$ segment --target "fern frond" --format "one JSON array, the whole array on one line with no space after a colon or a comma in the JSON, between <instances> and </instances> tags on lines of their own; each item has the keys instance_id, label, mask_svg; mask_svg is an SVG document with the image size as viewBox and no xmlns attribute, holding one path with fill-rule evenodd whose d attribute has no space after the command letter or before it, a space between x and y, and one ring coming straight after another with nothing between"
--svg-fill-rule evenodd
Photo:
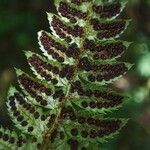
<instances>
[{"instance_id":1,"label":"fern frond","mask_svg":"<svg viewBox=\"0 0 150 150\"><path fill-rule=\"evenodd\" d=\"M111 112L121 107L126 96L118 93L107 86L112 83L124 75L133 65L126 62L119 62L117 59L127 50L131 43L124 41L118 39L127 27L130 21L116 18L123 10L125 6L124 2L119 3L112 0L105 1L93 0L55 0L55 5L59 14L47 13L50 26L51 33L41 30L38 34L38 39L40 48L42 55L29 51L24 51L34 76L30 75L19 69L16 69L16 72L19 88L15 87L11 85L8 94L7 106L10 117L14 124L14 132L0 128L0 148L3 149L37 150L35 149L50 150L98 150L102 149L102 144L119 132L122 127L127 123L127 119L117 118L105 118L106 112Z\"/></svg>"}]
</instances>

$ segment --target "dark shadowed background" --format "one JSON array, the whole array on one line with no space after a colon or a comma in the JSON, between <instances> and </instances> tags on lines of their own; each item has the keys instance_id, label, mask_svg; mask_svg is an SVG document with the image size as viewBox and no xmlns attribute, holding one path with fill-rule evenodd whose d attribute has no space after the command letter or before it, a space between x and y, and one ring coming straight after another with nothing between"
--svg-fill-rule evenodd
<instances>
[{"instance_id":1,"label":"dark shadowed background","mask_svg":"<svg viewBox=\"0 0 150 150\"><path fill-rule=\"evenodd\" d=\"M122 59L130 62L135 64L129 73L113 85L132 96L129 100L126 100L124 106L120 110L115 113L116 116L121 117L130 118L129 122L126 127L122 130L120 134L103 146L105 146L108 150L150 150L150 0L129 0L127 7L122 15L126 18L131 18L132 21L128 29L125 33L121 38L129 41L133 41L133 43L123 56ZM30 70L22 50L29 50L38 51L37 32L42 29L49 31L49 25L47 19L46 12L54 12L56 11L52 0L0 0L0 124L6 127L11 127L11 122L7 114L5 103L6 99L7 90L10 83L15 83L15 74L13 68L14 67L20 68L25 71Z\"/></svg>"}]
</instances>

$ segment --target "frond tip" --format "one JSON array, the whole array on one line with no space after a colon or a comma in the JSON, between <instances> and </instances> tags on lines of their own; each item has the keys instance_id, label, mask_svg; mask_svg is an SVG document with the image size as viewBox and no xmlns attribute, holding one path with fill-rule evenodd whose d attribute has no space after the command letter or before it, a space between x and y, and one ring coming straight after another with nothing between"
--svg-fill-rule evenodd
<instances>
[{"instance_id":1,"label":"frond tip","mask_svg":"<svg viewBox=\"0 0 150 150\"><path fill-rule=\"evenodd\" d=\"M35 150L39 149L46 150L98 150L102 148L101 144L105 142L119 132L123 126L127 123L127 119L115 118L106 118L105 115L108 112L112 112L122 106L125 96L108 87L112 83L124 75L133 66L125 62L120 62L117 60L127 49L131 43L117 39L123 34L129 23L129 20L121 19L117 18L125 7L125 3L116 2L112 0L108 1L88 0L55 0L55 4L57 8L58 15L51 13L47 13L51 31L51 33L44 31L38 32L38 41L42 54L37 54L31 51L24 51L34 76L30 75L19 69L16 69L17 80L19 87L10 86L8 94L7 109L12 121L14 124L14 131L5 130L0 127L0 149L25 150Z\"/></svg>"}]
</instances>

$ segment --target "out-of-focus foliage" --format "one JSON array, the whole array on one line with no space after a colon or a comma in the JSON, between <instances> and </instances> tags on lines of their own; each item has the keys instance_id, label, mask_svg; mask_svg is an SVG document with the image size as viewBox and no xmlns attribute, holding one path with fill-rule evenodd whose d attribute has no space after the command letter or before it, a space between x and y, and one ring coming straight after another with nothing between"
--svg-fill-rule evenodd
<instances>
[{"instance_id":1,"label":"out-of-focus foliage","mask_svg":"<svg viewBox=\"0 0 150 150\"><path fill-rule=\"evenodd\" d=\"M143 55L140 59L138 63L138 69L139 73L143 76L149 77L150 75L150 53L146 53L148 54Z\"/></svg>"},{"instance_id":2,"label":"out-of-focus foliage","mask_svg":"<svg viewBox=\"0 0 150 150\"><path fill-rule=\"evenodd\" d=\"M130 99L126 101L124 106L121 110L116 112L116 116L123 116L130 119L128 124L117 138L106 144L105 147L109 150L150 150L150 0L128 0L128 6L125 11L122 15L128 18L132 18L132 21L128 29L123 38L129 41L132 41L133 43L129 49L124 55L123 59L135 64L132 70L128 74L128 75L119 81L115 84L116 88L127 93L127 94L132 95ZM50 10L55 11L53 4L52 6L53 1L47 0L0 0L0 46L1 44L0 53L0 111L0 124L6 125L10 126L10 122L8 117L6 115L4 103L8 84L13 78L13 82L15 83L13 70L12 67L16 67L21 68L26 71L29 70L26 60L22 52L23 49L29 50L33 50L37 51L38 47L37 38L37 31L43 29L47 30L49 26L47 21L47 17L45 12Z\"/></svg>"}]
</instances>

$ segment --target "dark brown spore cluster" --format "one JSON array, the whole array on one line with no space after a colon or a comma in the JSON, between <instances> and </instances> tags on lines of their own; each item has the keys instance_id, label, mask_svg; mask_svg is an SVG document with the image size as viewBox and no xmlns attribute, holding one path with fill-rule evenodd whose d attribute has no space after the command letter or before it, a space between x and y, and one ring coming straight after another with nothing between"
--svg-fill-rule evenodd
<instances>
[{"instance_id":1,"label":"dark brown spore cluster","mask_svg":"<svg viewBox=\"0 0 150 150\"><path fill-rule=\"evenodd\" d=\"M124 63L114 64L98 64L100 65L93 64L89 61L87 57L83 57L80 61L79 66L80 69L87 71L92 71L96 72L98 71L101 73L99 74L89 74L88 78L90 82L100 81L105 80L105 81L109 81L109 80L121 75L128 71L128 69L125 65Z\"/></svg>"},{"instance_id":2,"label":"dark brown spore cluster","mask_svg":"<svg viewBox=\"0 0 150 150\"><path fill-rule=\"evenodd\" d=\"M93 125L97 127L99 127L102 129L93 130L95 129L88 130L90 131L85 130L81 131L81 136L84 138L90 137L91 138L101 137L106 136L112 133L113 133L120 128L121 122L120 120L109 120L95 119L91 117L87 118L86 117L86 122L84 123L87 123L89 125Z\"/></svg>"},{"instance_id":3,"label":"dark brown spore cluster","mask_svg":"<svg viewBox=\"0 0 150 150\"><path fill-rule=\"evenodd\" d=\"M47 88L40 84L35 82L28 77L24 74L20 76L18 77L20 78L18 78L20 82L22 85L31 96L33 98L38 102L36 103L38 103L43 106L47 106L47 104L48 104L46 100L43 99L43 97L38 95L36 91L36 90L40 92L44 93L48 96L52 95L52 93L51 89L47 89Z\"/></svg>"},{"instance_id":4,"label":"dark brown spore cluster","mask_svg":"<svg viewBox=\"0 0 150 150\"><path fill-rule=\"evenodd\" d=\"M124 29L125 27L125 21L123 20L119 20L115 21L111 22L113 21L101 23L98 19L93 19L92 18L91 23L95 31L106 30L110 30L108 31L115 29Z\"/></svg>"},{"instance_id":5,"label":"dark brown spore cluster","mask_svg":"<svg viewBox=\"0 0 150 150\"><path fill-rule=\"evenodd\" d=\"M55 59L57 59L60 63L64 62L64 58L60 56L55 52L54 51L52 48L52 47L56 49L61 51L62 52L66 54L66 56L71 57L75 58L74 59L78 58L79 54L80 54L80 50L77 45L77 44L74 43L70 44L68 48L67 48L58 42L57 42L46 34L45 32L42 32L42 34L40 38L40 40L42 44L44 47L44 48L48 53L49 54Z\"/></svg>"},{"instance_id":6,"label":"dark brown spore cluster","mask_svg":"<svg viewBox=\"0 0 150 150\"><path fill-rule=\"evenodd\" d=\"M54 18L53 16L53 19L51 23L51 24L53 27L53 28L58 36L62 39L63 39L67 42L69 43L73 40L72 39L70 35L66 35L65 31L64 33L64 29L63 27L64 27L63 25L60 29L59 26L61 25L57 25L58 21L57 20L53 20L57 17ZM62 27L63 29L61 29ZM66 26L65 27L66 29Z\"/></svg>"},{"instance_id":7,"label":"dark brown spore cluster","mask_svg":"<svg viewBox=\"0 0 150 150\"><path fill-rule=\"evenodd\" d=\"M120 64L108 65L109 64L105 65L99 65L97 66L102 73L98 74L96 76L92 76L97 78L95 79L98 81L106 80L104 81L109 81L109 80L124 74L124 73L128 71L128 69L125 65L124 63L118 63Z\"/></svg>"},{"instance_id":8,"label":"dark brown spore cluster","mask_svg":"<svg viewBox=\"0 0 150 150\"><path fill-rule=\"evenodd\" d=\"M82 19L86 19L87 15L87 13L85 12L83 12L74 8L73 8L68 4L64 2L60 2L58 10L61 14L62 16L67 18L71 20L73 19L74 21L74 17L76 19L77 18Z\"/></svg>"},{"instance_id":9,"label":"dark brown spore cluster","mask_svg":"<svg viewBox=\"0 0 150 150\"><path fill-rule=\"evenodd\" d=\"M120 13L121 9L121 4L119 3L112 3L113 4L98 5L100 6L93 5L93 11L98 14L101 16L99 17L106 18L110 18L115 16Z\"/></svg>"},{"instance_id":10,"label":"dark brown spore cluster","mask_svg":"<svg viewBox=\"0 0 150 150\"><path fill-rule=\"evenodd\" d=\"M106 108L113 107L117 106L122 103L123 99L123 96L115 94L102 91L98 90L84 89L83 88L80 82L81 81L77 81L72 84L72 92L76 92L81 96L86 96L91 97L93 96L97 98L101 98L104 100L98 101L88 101L90 102L84 101L86 100L81 101L81 106L82 108L86 108L88 107L93 109L98 108L96 109Z\"/></svg>"},{"instance_id":11,"label":"dark brown spore cluster","mask_svg":"<svg viewBox=\"0 0 150 150\"><path fill-rule=\"evenodd\" d=\"M61 112L61 116L63 119L67 118L73 121L78 122L78 124L82 125L85 124L90 126L94 126L98 129L95 130L91 129L84 130L73 127L70 131L70 134L75 138L70 138L67 143L70 145L72 150L77 149L78 149L79 144L77 140L76 141L76 136L81 136L83 138L93 138L106 136L110 134L115 132L116 131L120 128L121 122L118 118L118 120L113 119L109 120L105 119L96 119L91 117L79 116L76 115L72 107L70 106L66 106L68 107L64 107ZM62 135L63 137L64 139L64 135ZM62 132L61 134L63 134ZM60 135L59 137L61 137Z\"/></svg>"},{"instance_id":12,"label":"dark brown spore cluster","mask_svg":"<svg viewBox=\"0 0 150 150\"><path fill-rule=\"evenodd\" d=\"M54 96L52 97L55 99L60 98L61 100L64 96L64 94L63 90L59 89L58 90L56 89L55 93L52 95L52 93L51 89L46 88L45 86L36 82L35 82L28 77L24 74L20 76L19 77L20 82L22 85L31 96L39 103L41 104L39 105L45 106L49 105L48 104L46 100L44 100L42 96L38 95L35 91L39 91L40 93L44 93L48 96ZM70 73L67 77L69 78Z\"/></svg>"},{"instance_id":13,"label":"dark brown spore cluster","mask_svg":"<svg viewBox=\"0 0 150 150\"><path fill-rule=\"evenodd\" d=\"M90 138L94 138L98 136L98 137L102 137L106 135L108 135L114 132L120 128L121 122L120 120L110 120L96 119L91 117L85 118L85 117L79 117L83 119L84 118L84 120L85 122L80 122L80 124L84 124L87 123L86 124L95 126L99 128L100 127L101 129L86 131L88 130L84 131L86 130L81 131L81 136L85 138L89 136Z\"/></svg>"},{"instance_id":14,"label":"dark brown spore cluster","mask_svg":"<svg viewBox=\"0 0 150 150\"><path fill-rule=\"evenodd\" d=\"M87 57L83 57L79 62L79 68L86 71L91 71L92 69L92 65L88 59Z\"/></svg>"},{"instance_id":15,"label":"dark brown spore cluster","mask_svg":"<svg viewBox=\"0 0 150 150\"><path fill-rule=\"evenodd\" d=\"M53 72L54 74L58 74L61 78L65 78L69 80L70 79L73 77L74 73L74 66L72 65L64 65L64 66L60 71L58 67L54 66L51 65L51 64L44 62L38 57L35 55L33 55L33 56L29 58L29 61L31 64L39 74L43 77L48 81L50 81L54 84L57 84L58 82L58 80L54 78L52 80L52 76L51 75L46 73L44 70L47 69L49 71ZM75 49L74 47L73 51ZM76 53L75 51L74 53Z\"/></svg>"},{"instance_id":16,"label":"dark brown spore cluster","mask_svg":"<svg viewBox=\"0 0 150 150\"><path fill-rule=\"evenodd\" d=\"M56 90L53 96L54 100L55 99L59 98L60 103L65 95L62 89L57 89L59 90Z\"/></svg>"},{"instance_id":17,"label":"dark brown spore cluster","mask_svg":"<svg viewBox=\"0 0 150 150\"><path fill-rule=\"evenodd\" d=\"M58 133L56 129L51 133L51 135L50 139L51 143L54 143L55 139L56 138Z\"/></svg>"},{"instance_id":18,"label":"dark brown spore cluster","mask_svg":"<svg viewBox=\"0 0 150 150\"><path fill-rule=\"evenodd\" d=\"M18 77L18 78L20 82L25 89L34 89L36 91L40 91L38 92L44 93L48 96L50 96L52 94L52 90L47 88L43 85L37 82L36 82L29 77L25 74L23 74Z\"/></svg>"},{"instance_id":19,"label":"dark brown spore cluster","mask_svg":"<svg viewBox=\"0 0 150 150\"><path fill-rule=\"evenodd\" d=\"M78 58L80 54L80 50L76 43L72 43L74 44L71 44L68 48L66 52L66 55L69 57L74 57L72 58L77 59Z\"/></svg>"},{"instance_id":20,"label":"dark brown spore cluster","mask_svg":"<svg viewBox=\"0 0 150 150\"><path fill-rule=\"evenodd\" d=\"M79 92L77 93L81 96L88 96L88 97L92 96L93 93L92 90L88 89L83 89L83 88L80 81L76 80L78 81L76 81L73 83L72 84L71 88L72 92Z\"/></svg>"},{"instance_id":21,"label":"dark brown spore cluster","mask_svg":"<svg viewBox=\"0 0 150 150\"><path fill-rule=\"evenodd\" d=\"M33 115L34 119L39 119L40 115L41 114L37 111L36 111L35 107L34 107L29 103L23 99L23 97L18 94L20 93L15 93L14 95L16 99L22 107L28 111L29 113ZM22 123L22 126L26 126L27 124L28 123L24 123L26 122L21 119L22 118L24 117L22 116L23 117L20 116L20 120L18 118L18 122L19 121L22 121L21 125ZM31 126L29 126L28 129L29 132L32 132L33 131L33 127Z\"/></svg>"},{"instance_id":22,"label":"dark brown spore cluster","mask_svg":"<svg viewBox=\"0 0 150 150\"><path fill-rule=\"evenodd\" d=\"M118 98L115 99L113 98L109 101L106 100L97 102L93 101L88 102L84 101L81 102L81 107L86 108L88 107L92 109L97 109L106 108L110 108L115 107L121 104L122 103L122 99L120 98L116 99Z\"/></svg>"},{"instance_id":23,"label":"dark brown spore cluster","mask_svg":"<svg viewBox=\"0 0 150 150\"><path fill-rule=\"evenodd\" d=\"M73 137L74 138L70 138L67 142L71 147L71 150L77 150L79 145L79 143L76 139L76 135L77 137L78 135L82 137L83 138L101 138L101 137L110 135L110 134L115 132L116 131L120 128L121 122L120 120L109 120L95 119L91 117L88 118L86 117L79 116L78 119L78 123L81 124L86 124L91 126L92 125L96 126L98 129L83 130L81 129L76 128L72 128L70 132ZM101 129L98 128L100 127ZM85 147L84 149L86 149Z\"/></svg>"},{"instance_id":24,"label":"dark brown spore cluster","mask_svg":"<svg viewBox=\"0 0 150 150\"><path fill-rule=\"evenodd\" d=\"M24 146L22 145L26 143L25 139L21 136L20 136L17 138L14 137L9 135L6 133L4 133L0 131L0 140L2 140L9 143L10 144L15 144L19 147L20 147Z\"/></svg>"},{"instance_id":25,"label":"dark brown spore cluster","mask_svg":"<svg viewBox=\"0 0 150 150\"><path fill-rule=\"evenodd\" d=\"M47 71L45 70L53 72L55 74L59 74L59 68L55 66L53 66L50 64L46 62L45 62L42 60L36 55L32 55L28 60L29 62L34 68L37 72L37 73L41 75L41 77L45 78L46 81L51 81L55 86L58 82L58 81L57 79L52 77L49 73L45 72Z\"/></svg>"},{"instance_id":26,"label":"dark brown spore cluster","mask_svg":"<svg viewBox=\"0 0 150 150\"><path fill-rule=\"evenodd\" d=\"M122 20L119 20L112 22L99 23L101 22L96 19L92 19L91 22L92 25L95 31L96 31L100 32L97 34L98 38L107 38L114 37L122 32L125 28L125 26L126 22Z\"/></svg>"},{"instance_id":27,"label":"dark brown spore cluster","mask_svg":"<svg viewBox=\"0 0 150 150\"><path fill-rule=\"evenodd\" d=\"M46 51L47 51L48 54L52 56L52 58L58 60L58 62L62 62L60 63L64 62L64 58L62 56L58 56L60 55L52 49L54 48L61 51L61 52L65 52L66 51L66 47L53 39L44 32L42 32L41 35L40 39L41 43Z\"/></svg>"},{"instance_id":28,"label":"dark brown spore cluster","mask_svg":"<svg viewBox=\"0 0 150 150\"><path fill-rule=\"evenodd\" d=\"M109 30L105 30L98 33L97 36L99 39L106 38L116 37L118 35L125 29L123 28L117 28L115 29Z\"/></svg>"},{"instance_id":29,"label":"dark brown spore cluster","mask_svg":"<svg viewBox=\"0 0 150 150\"><path fill-rule=\"evenodd\" d=\"M65 39L67 38L67 34L69 34L75 37L82 37L83 33L84 33L83 28L78 25L73 26L75 27L66 26L58 17L54 16L53 17L51 24L53 27L53 28L60 37Z\"/></svg>"},{"instance_id":30,"label":"dark brown spore cluster","mask_svg":"<svg viewBox=\"0 0 150 150\"><path fill-rule=\"evenodd\" d=\"M40 116L39 112L37 112L33 106L25 100L24 99L20 94L16 92L16 94L15 92L13 97L12 95L9 99L10 102L9 103L11 110L13 113L13 114L16 118L19 123L20 121L20 125L23 127L24 127L28 126L27 130L29 133L33 131L34 129L34 127L29 125L29 124L20 112L21 111L17 110L16 104L15 100L18 101L19 105L20 105L30 113L35 118L33 119L38 119Z\"/></svg>"},{"instance_id":31,"label":"dark brown spore cluster","mask_svg":"<svg viewBox=\"0 0 150 150\"><path fill-rule=\"evenodd\" d=\"M72 65L65 65L61 71L60 72L60 77L62 78L64 78L67 77L65 78L69 80L73 77L74 73L74 66Z\"/></svg>"},{"instance_id":32,"label":"dark brown spore cluster","mask_svg":"<svg viewBox=\"0 0 150 150\"><path fill-rule=\"evenodd\" d=\"M66 142L70 145L70 150L78 150L79 143L78 142L76 139L70 139Z\"/></svg>"},{"instance_id":33,"label":"dark brown spore cluster","mask_svg":"<svg viewBox=\"0 0 150 150\"><path fill-rule=\"evenodd\" d=\"M96 44L93 40L89 40L87 38L84 42L84 49L87 49L91 51L92 53L93 51L93 59L96 60L103 59L101 60L110 59L119 55L123 53L126 49L126 48L123 44L122 42L118 42L103 44Z\"/></svg>"},{"instance_id":34,"label":"dark brown spore cluster","mask_svg":"<svg viewBox=\"0 0 150 150\"><path fill-rule=\"evenodd\" d=\"M50 117L48 121L47 125L48 129L52 124L52 122L53 124L56 118L56 114L52 114L48 116L50 116Z\"/></svg>"},{"instance_id":35,"label":"dark brown spore cluster","mask_svg":"<svg viewBox=\"0 0 150 150\"><path fill-rule=\"evenodd\" d=\"M64 107L61 111L61 113L60 117L64 119L67 118L68 118L73 121L76 120L76 115L72 107L70 106L66 106L68 107Z\"/></svg>"}]
</instances>

